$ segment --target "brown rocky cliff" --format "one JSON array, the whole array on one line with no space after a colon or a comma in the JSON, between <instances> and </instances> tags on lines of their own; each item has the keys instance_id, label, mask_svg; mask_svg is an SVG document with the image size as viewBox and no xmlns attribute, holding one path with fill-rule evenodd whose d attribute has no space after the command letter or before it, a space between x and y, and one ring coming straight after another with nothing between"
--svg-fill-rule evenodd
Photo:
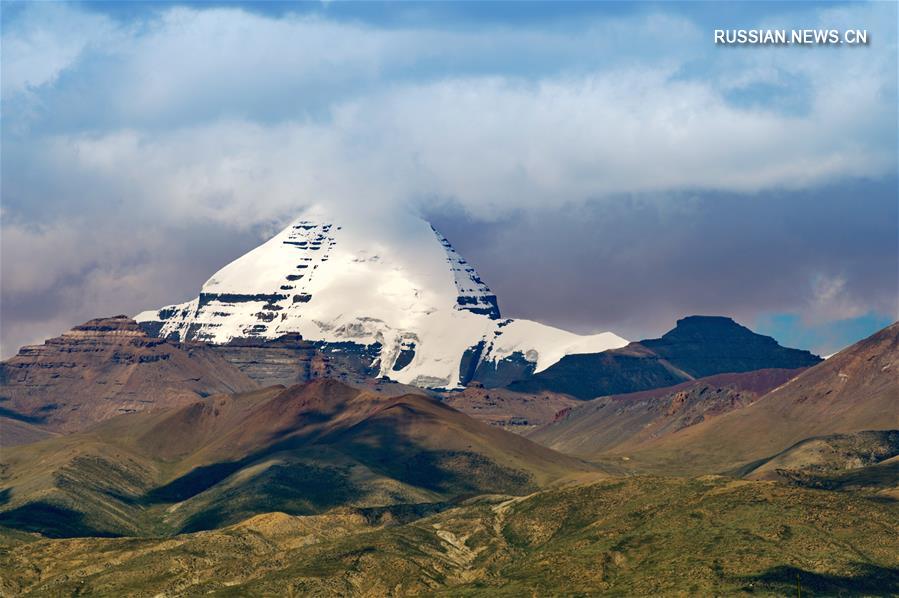
<instances>
[{"instance_id":1,"label":"brown rocky cliff","mask_svg":"<svg viewBox=\"0 0 899 598\"><path fill-rule=\"evenodd\" d=\"M256 383L205 345L175 343L147 336L134 321L124 315L92 320L40 345L22 347L18 354L0 365L0 415L49 430L68 432L78 430L119 414L175 406L214 394L249 390L257 387Z\"/></svg>"}]
</instances>

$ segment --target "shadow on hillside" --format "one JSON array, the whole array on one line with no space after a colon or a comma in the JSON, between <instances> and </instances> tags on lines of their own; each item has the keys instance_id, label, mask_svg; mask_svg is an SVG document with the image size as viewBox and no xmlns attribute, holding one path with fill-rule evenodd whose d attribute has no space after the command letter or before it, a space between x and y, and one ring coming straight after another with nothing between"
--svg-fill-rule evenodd
<instances>
[{"instance_id":1,"label":"shadow on hillside","mask_svg":"<svg viewBox=\"0 0 899 598\"><path fill-rule=\"evenodd\" d=\"M37 425L45 423L47 418L47 415L37 416L32 416L20 413L4 407L0 407L0 416L6 417L10 419L30 424ZM48 410L47 407L54 408L53 406L48 406L42 409L44 411Z\"/></svg>"},{"instance_id":2,"label":"shadow on hillside","mask_svg":"<svg viewBox=\"0 0 899 598\"><path fill-rule=\"evenodd\" d=\"M180 528L179 532L190 532L217 528L263 512L279 511L294 515L310 515L362 500L371 489L351 481L349 468L335 463L359 463L378 475L452 499L483 493L523 493L534 488L530 473L503 467L478 452L453 450L441 451L427 449L401 431L407 421L365 420L338 432L323 434L313 430L288 437L276 436L272 444L241 459L198 467L170 482L145 494L141 500L146 506L186 501L206 492L201 511L190 516ZM280 462L229 488L228 480L238 472L276 456ZM303 416L304 423L325 421L328 415L307 411ZM328 464L328 453L335 455L336 462Z\"/></svg>"},{"instance_id":3,"label":"shadow on hillside","mask_svg":"<svg viewBox=\"0 0 899 598\"><path fill-rule=\"evenodd\" d=\"M468 495L489 493L508 494L525 494L534 490L536 486L529 472L502 466L486 456L472 450L436 450L425 448L399 431L409 428L413 421L423 421L431 416L416 413L413 408L406 408L399 417L369 418L341 432L328 440L330 444L377 473L413 486L441 494L449 498ZM435 427L440 427L440 422L435 420ZM420 433L427 433L425 427Z\"/></svg>"},{"instance_id":4,"label":"shadow on hillside","mask_svg":"<svg viewBox=\"0 0 899 598\"><path fill-rule=\"evenodd\" d=\"M240 461L224 462L198 467L163 486L153 489L143 497L143 502L149 505L161 503L175 503L183 501L195 496L216 485L246 465L245 460Z\"/></svg>"},{"instance_id":5,"label":"shadow on hillside","mask_svg":"<svg viewBox=\"0 0 899 598\"><path fill-rule=\"evenodd\" d=\"M212 464L196 468L184 475L146 494L144 498L146 504L153 504L184 501L212 488L243 468L278 453L293 452L299 455L317 448L324 447L351 458L378 473L409 485L450 496L488 492L510 493L531 491L533 487L531 476L526 472L503 467L481 454L471 451L438 451L425 448L398 430L404 423L367 419L349 428L335 433L322 435L314 431L281 438L268 446L239 460ZM303 413L304 422L316 422L328 419L329 415L316 412ZM301 485L297 490L304 491Z\"/></svg>"},{"instance_id":6,"label":"shadow on hillside","mask_svg":"<svg viewBox=\"0 0 899 598\"><path fill-rule=\"evenodd\" d=\"M105 530L96 528L88 524L83 513L44 501L37 501L0 513L0 525L28 532L37 532L49 538L65 538L91 536L96 537L117 537L121 535Z\"/></svg>"},{"instance_id":7,"label":"shadow on hillside","mask_svg":"<svg viewBox=\"0 0 899 598\"><path fill-rule=\"evenodd\" d=\"M747 591L773 591L787 595L795 595L799 587L804 595L822 595L827 596L842 595L894 596L899 594L899 569L882 567L865 563L857 563L857 574L844 576L812 572L789 566L781 566L770 569L757 576L742 578L747 585L742 590Z\"/></svg>"},{"instance_id":8,"label":"shadow on hillside","mask_svg":"<svg viewBox=\"0 0 899 598\"><path fill-rule=\"evenodd\" d=\"M365 495L366 489L358 487L350 481L348 473L335 467L323 467L297 462L290 462L273 465L243 484L222 491L214 497L212 503L188 518L178 533L192 532L213 529L237 522L256 514L276 511L294 515L309 515L323 512L336 507L345 505L355 498Z\"/></svg>"},{"instance_id":9,"label":"shadow on hillside","mask_svg":"<svg viewBox=\"0 0 899 598\"><path fill-rule=\"evenodd\" d=\"M164 485L149 491L143 498L143 502L148 505L179 502L189 499L217 485L238 471L273 454L308 449L315 441L316 432L302 433L284 438L288 431L283 431L272 438L273 443L241 459L232 461L226 461L198 467ZM324 412L311 411L302 413L302 424L326 422L330 416Z\"/></svg>"},{"instance_id":10,"label":"shadow on hillside","mask_svg":"<svg viewBox=\"0 0 899 598\"><path fill-rule=\"evenodd\" d=\"M885 464L878 464L847 471L839 472L829 475L809 475L795 482L799 485L812 488L840 491L854 491L866 489L875 490L895 487L899 481L899 461Z\"/></svg>"},{"instance_id":11,"label":"shadow on hillside","mask_svg":"<svg viewBox=\"0 0 899 598\"><path fill-rule=\"evenodd\" d=\"M414 434L428 434L442 422L412 408L381 418L376 415L341 430L331 431L316 425L331 419L330 413L311 410L303 412L292 429L268 437L261 448L242 458L199 466L161 486L126 496L115 487L97 487L97 491L144 512L149 508L192 500L174 513L178 521L171 522L182 533L218 528L264 512L280 511L293 515L318 514L340 506L362 504L373 491L386 506L421 501L420 493L407 491L412 487L432 494L435 504L482 493L523 494L536 488L529 472L506 467L475 449L467 450L436 450L423 444ZM89 502L70 509L38 501L0 514L0 524L27 531L37 531L49 537L96 536L111 535L100 527L105 513ZM389 495L382 495L386 488L377 480L356 481L354 470L357 465L400 484L387 486ZM404 518L412 517L417 510L431 511L420 506L403 513Z\"/></svg>"}]
</instances>

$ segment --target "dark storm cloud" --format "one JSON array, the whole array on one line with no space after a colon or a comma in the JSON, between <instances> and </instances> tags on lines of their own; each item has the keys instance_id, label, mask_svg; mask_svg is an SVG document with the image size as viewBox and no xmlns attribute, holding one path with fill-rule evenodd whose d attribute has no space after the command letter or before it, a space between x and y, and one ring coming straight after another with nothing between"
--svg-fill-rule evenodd
<instances>
[{"instance_id":1,"label":"dark storm cloud","mask_svg":"<svg viewBox=\"0 0 899 598\"><path fill-rule=\"evenodd\" d=\"M460 211L448 207L433 214L432 218L499 295L503 312L509 316L533 318L583 332L611 329L630 338L654 337L669 329L677 318L692 314L726 314L752 327L772 313L801 313L808 325L862 317L869 311L894 315L897 310L899 258L897 251L897 180L854 181L796 192L775 192L753 196L707 193L648 198L621 197L537 212L520 213L493 223L473 223ZM830 338L836 346L806 347L828 352L856 339Z\"/></svg>"},{"instance_id":2,"label":"dark storm cloud","mask_svg":"<svg viewBox=\"0 0 899 598\"><path fill-rule=\"evenodd\" d=\"M3 356L7 357L23 345L38 343L88 319L119 314L132 315L144 309L183 301L195 296L202 282L233 257L249 250L269 235L270 229L235 229L199 223L186 227L166 227L161 229L147 222L128 225L123 221L111 228L108 222L79 220L70 227L55 227L28 230L24 238L18 229L9 228L0 239L0 251L3 257L3 300L0 304Z\"/></svg>"}]
</instances>

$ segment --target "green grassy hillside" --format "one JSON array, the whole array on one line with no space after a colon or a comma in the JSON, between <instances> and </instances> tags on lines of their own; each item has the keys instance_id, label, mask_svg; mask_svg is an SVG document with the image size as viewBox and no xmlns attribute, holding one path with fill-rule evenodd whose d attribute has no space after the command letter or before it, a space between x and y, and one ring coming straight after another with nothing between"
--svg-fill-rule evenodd
<instances>
[{"instance_id":1,"label":"green grassy hillside","mask_svg":"<svg viewBox=\"0 0 899 598\"><path fill-rule=\"evenodd\" d=\"M376 509L345 509L315 516L261 515L224 529L163 539L81 538L60 540L8 538L0 553L0 569L8 572L1 589L7 594L186 595L345 595L378 596L414 594L474 596L617 595L795 595L797 579L804 595L895 595L899 590L899 504L853 494L710 476L697 479L638 477L578 483L544 490L526 497L482 496L405 523L399 514Z\"/></svg>"}]
</instances>

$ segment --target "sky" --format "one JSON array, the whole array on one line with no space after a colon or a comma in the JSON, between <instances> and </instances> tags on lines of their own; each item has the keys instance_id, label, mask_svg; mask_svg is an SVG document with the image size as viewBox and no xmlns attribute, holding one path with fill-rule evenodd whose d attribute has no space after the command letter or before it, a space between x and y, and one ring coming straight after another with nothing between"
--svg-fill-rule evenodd
<instances>
[{"instance_id":1,"label":"sky","mask_svg":"<svg viewBox=\"0 0 899 598\"><path fill-rule=\"evenodd\" d=\"M321 3L3 2L0 29L0 179L0 352L4 357L93 317L140 311L191 299L212 272L255 246L313 203L383 212L411 210L435 223L497 293L504 316L531 318L582 333L610 330L631 339L656 337L690 314L726 315L789 346L830 354L896 320L899 300L899 171L897 167L897 3L564 3ZM868 29L866 46L715 46L712 31L727 27Z\"/></svg>"}]
</instances>

